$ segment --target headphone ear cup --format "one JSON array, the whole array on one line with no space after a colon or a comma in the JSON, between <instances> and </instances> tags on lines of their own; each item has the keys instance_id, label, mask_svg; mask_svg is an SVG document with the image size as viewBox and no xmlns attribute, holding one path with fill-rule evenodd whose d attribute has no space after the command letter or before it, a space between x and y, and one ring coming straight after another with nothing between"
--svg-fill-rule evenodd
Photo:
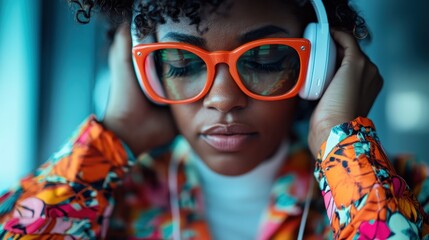
<instances>
[{"instance_id":1,"label":"headphone ear cup","mask_svg":"<svg viewBox=\"0 0 429 240\"><path fill-rule=\"evenodd\" d=\"M308 70L306 80L303 87L300 92L300 96L304 99L311 100L319 99L329 84L332 79L335 68L336 58L336 49L335 44L329 32L324 32L320 31L321 27L316 23L310 23L306 28L304 32L304 38L308 39L311 43L311 49Z\"/></svg>"},{"instance_id":2,"label":"headphone ear cup","mask_svg":"<svg viewBox=\"0 0 429 240\"><path fill-rule=\"evenodd\" d=\"M326 70L325 78L325 82L324 82L321 90L322 92L323 93L329 85L333 78L335 72L337 52L336 45L331 35L329 33L329 43L328 41L329 48L328 46L326 65L325 72Z\"/></svg>"},{"instance_id":3,"label":"headphone ear cup","mask_svg":"<svg viewBox=\"0 0 429 240\"><path fill-rule=\"evenodd\" d=\"M316 23L311 23L309 24L308 24L304 31L304 38L310 41L311 47L309 60L307 73L306 78L304 84L299 93L300 97L304 99L308 99L312 84L313 76L314 70L313 72L315 57L315 53L316 49L315 45L317 36L317 28Z\"/></svg>"}]
</instances>

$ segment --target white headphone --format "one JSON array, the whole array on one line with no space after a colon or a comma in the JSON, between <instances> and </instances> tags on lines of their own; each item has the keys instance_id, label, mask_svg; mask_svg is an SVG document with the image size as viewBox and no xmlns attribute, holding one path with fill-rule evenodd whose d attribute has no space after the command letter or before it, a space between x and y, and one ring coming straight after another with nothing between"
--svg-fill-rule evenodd
<instances>
[{"instance_id":1,"label":"white headphone","mask_svg":"<svg viewBox=\"0 0 429 240\"><path fill-rule=\"evenodd\" d=\"M310 23L306 28L304 32L304 38L308 39L311 43L311 49L308 70L306 80L303 87L301 89L299 94L303 99L312 100L319 99L331 81L333 76L336 59L336 49L335 44L330 35L329 25L325 8L321 0L310 0L315 10L318 21L317 23Z\"/></svg>"},{"instance_id":2,"label":"white headphone","mask_svg":"<svg viewBox=\"0 0 429 240\"><path fill-rule=\"evenodd\" d=\"M311 45L311 49L307 75L305 82L299 93L300 97L304 99L311 100L319 99L331 81L333 76L336 59L336 49L335 44L330 35L329 25L325 8L323 4L322 0L310 0L316 13L318 21L317 23L309 23L304 32L304 37L310 41ZM147 36L144 42L152 42L154 41L153 37ZM134 38L133 40L133 45L139 44ZM145 90L144 86L141 86L143 90ZM139 81L140 85L141 85L141 81Z\"/></svg>"}]
</instances>

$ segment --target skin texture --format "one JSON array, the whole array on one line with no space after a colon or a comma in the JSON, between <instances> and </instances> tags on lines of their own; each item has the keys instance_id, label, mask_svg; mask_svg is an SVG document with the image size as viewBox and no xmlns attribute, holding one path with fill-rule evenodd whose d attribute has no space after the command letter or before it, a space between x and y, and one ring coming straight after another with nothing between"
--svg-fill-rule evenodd
<instances>
[{"instance_id":1,"label":"skin texture","mask_svg":"<svg viewBox=\"0 0 429 240\"><path fill-rule=\"evenodd\" d=\"M377 68L361 50L352 35L332 29L331 34L333 38L337 43L338 58L340 61L340 66L330 84L319 102L310 119L310 128L308 141L311 152L316 156L321 144L326 140L332 127L341 123L350 121L359 116L366 117L370 110L383 85L383 80Z\"/></svg>"},{"instance_id":2,"label":"skin texture","mask_svg":"<svg viewBox=\"0 0 429 240\"><path fill-rule=\"evenodd\" d=\"M145 97L138 83L132 63L131 52L131 45L130 26L126 24L120 26L116 34L109 53L109 65L111 72L111 87L106 111L103 123L106 128L112 131L129 146L136 156L148 150L162 145L167 143L176 136L177 130L169 109L153 107Z\"/></svg>"},{"instance_id":3,"label":"skin texture","mask_svg":"<svg viewBox=\"0 0 429 240\"><path fill-rule=\"evenodd\" d=\"M144 96L138 85L132 66L131 55L131 41L128 26L124 25L119 28L111 49L110 60L112 75L112 86L107 111L103 122L106 127L114 132L129 145L134 153L138 154L168 142L179 132L185 136L195 150L212 170L225 175L238 175L249 171L273 154L282 140L288 136L296 110L296 99L273 102L265 102L253 100L242 93L232 80L226 65L222 64L217 66L215 80L211 90L202 100L194 103L161 108L153 106ZM376 67L361 51L356 41L350 34L333 30L332 35L338 46L338 69L329 87L323 96L311 117L308 141L312 153L316 156L320 146L326 139L331 128L340 123L349 121L358 116L366 116L382 86L382 79ZM168 22L158 27L156 36L159 41L177 41L164 37L170 32L181 33L203 38L206 43L204 47L209 51L234 49L241 44L238 40L243 34L267 25L272 25L286 29L288 33L281 32L259 37L300 37L304 28L287 6L279 1L250 1L238 0L228 10L226 15L211 15L203 20L202 25L210 29L203 35L198 34L194 27L185 19L177 23ZM202 133L205 129L219 125L238 124L254 134L246 140L244 146L236 151L220 151L207 144ZM134 37L133 46L142 40Z\"/></svg>"},{"instance_id":4,"label":"skin texture","mask_svg":"<svg viewBox=\"0 0 429 240\"><path fill-rule=\"evenodd\" d=\"M247 96L241 91L233 80L225 64L217 65L217 71L213 85L209 93L201 100L194 103L172 105L171 109L179 130L189 142L193 148L210 168L219 173L227 175L237 175L247 172L272 155L283 139L287 138L293 121L296 103L296 99L272 102L255 100ZM224 17L213 14L203 23L208 25L208 30L204 35L200 36L194 27L189 27L189 22L183 20L178 23L171 22L159 26L157 37L160 41L176 41L173 39L164 37L170 32L183 33L202 38L206 41L205 48L210 51L223 50L231 50L241 45L240 39L247 33L268 25L273 25L285 29L290 34L282 33L270 34L264 37L299 37L303 30L295 16L287 12L288 6L276 1L269 4L257 1L247 4L236 3L228 12L228 16ZM254 134L246 140L243 147L236 151L220 151L214 148L205 141L204 130L215 125L236 125L242 126Z\"/></svg>"}]
</instances>

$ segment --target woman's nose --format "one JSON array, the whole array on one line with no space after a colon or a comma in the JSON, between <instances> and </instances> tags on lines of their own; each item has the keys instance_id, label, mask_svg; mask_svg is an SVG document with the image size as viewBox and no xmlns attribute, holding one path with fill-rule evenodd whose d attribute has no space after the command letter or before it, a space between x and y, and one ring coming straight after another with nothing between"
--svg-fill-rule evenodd
<instances>
[{"instance_id":1,"label":"woman's nose","mask_svg":"<svg viewBox=\"0 0 429 240\"><path fill-rule=\"evenodd\" d=\"M246 107L248 103L248 96L243 93L233 79L226 64L221 64L216 66L216 72L214 77L214 81L208 93L204 98L203 105L207 108L211 108L226 113L235 110L241 109Z\"/></svg>"}]
</instances>

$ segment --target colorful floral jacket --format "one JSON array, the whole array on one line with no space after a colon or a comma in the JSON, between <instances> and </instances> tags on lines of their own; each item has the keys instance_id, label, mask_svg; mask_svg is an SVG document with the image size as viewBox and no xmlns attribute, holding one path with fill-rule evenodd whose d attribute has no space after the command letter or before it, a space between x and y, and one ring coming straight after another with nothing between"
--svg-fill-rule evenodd
<instances>
[{"instance_id":1,"label":"colorful floral jacket","mask_svg":"<svg viewBox=\"0 0 429 240\"><path fill-rule=\"evenodd\" d=\"M179 137L168 147L155 150L136 159L122 142L111 132L107 130L91 116L68 143L32 175L22 179L19 185L0 196L0 239L171 239L176 229L180 229L180 239L210 239L210 230L204 218L203 198L195 168L187 161L191 149L184 139ZM354 121L334 127L327 141L322 146L316 161L305 148L293 145L285 165L279 171L271 190L270 203L264 215L257 239L296 239L308 193L314 191L304 232L304 239L413 239L428 238L428 219L424 211L429 209L429 168L412 160L404 158L389 161L380 144L371 121L365 118L358 118ZM174 174L174 186L169 185L171 160L176 162L177 170ZM179 219L172 217L171 203L178 206ZM175 193L170 192L172 188L178 189ZM315 179L318 184L311 184Z\"/></svg>"}]
</instances>

